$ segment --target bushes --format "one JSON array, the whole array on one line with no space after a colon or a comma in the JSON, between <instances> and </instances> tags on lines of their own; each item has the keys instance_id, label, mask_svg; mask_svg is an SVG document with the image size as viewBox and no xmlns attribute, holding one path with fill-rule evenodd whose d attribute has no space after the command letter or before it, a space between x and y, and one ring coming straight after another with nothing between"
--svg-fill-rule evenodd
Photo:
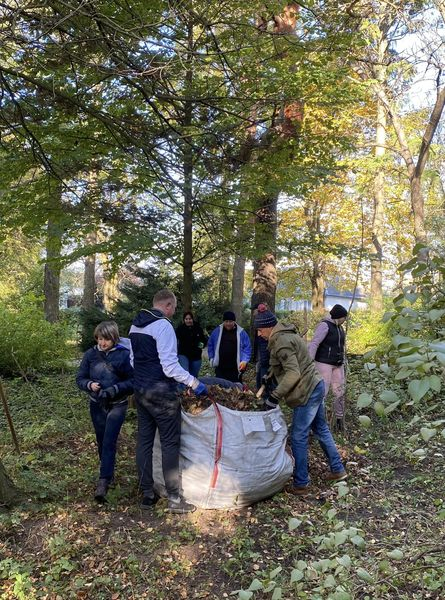
<instances>
[{"instance_id":1,"label":"bushes","mask_svg":"<svg viewBox=\"0 0 445 600\"><path fill-rule=\"evenodd\" d=\"M347 348L347 352L351 354L364 354L374 348L379 350L383 350L389 346L393 332L393 328L391 324L382 322L382 313L371 312L370 310L361 310L352 313L348 323Z\"/></svg>"},{"instance_id":2,"label":"bushes","mask_svg":"<svg viewBox=\"0 0 445 600\"><path fill-rule=\"evenodd\" d=\"M25 297L13 307L4 301L0 305L0 373L4 375L17 375L28 376L35 371L42 371L62 367L70 355L70 350L67 344L68 338L68 328L64 323L50 324L44 318L43 311L39 308L35 297Z\"/></svg>"},{"instance_id":3,"label":"bushes","mask_svg":"<svg viewBox=\"0 0 445 600\"><path fill-rule=\"evenodd\" d=\"M81 309L79 313L79 321L81 326L80 333L81 337L80 342L80 347L83 353L84 352L95 344L94 335L94 331L96 327L100 322L108 320L115 320L114 316L107 313L97 307L93 307L87 310ZM127 336L127 331L122 329L122 324L118 322L120 332L121 336Z\"/></svg>"}]
</instances>

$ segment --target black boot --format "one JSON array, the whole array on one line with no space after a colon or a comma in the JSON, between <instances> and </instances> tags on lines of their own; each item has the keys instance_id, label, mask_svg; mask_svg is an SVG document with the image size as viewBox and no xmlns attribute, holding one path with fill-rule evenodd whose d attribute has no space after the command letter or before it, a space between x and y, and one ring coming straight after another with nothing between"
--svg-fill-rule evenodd
<instances>
[{"instance_id":1,"label":"black boot","mask_svg":"<svg viewBox=\"0 0 445 600\"><path fill-rule=\"evenodd\" d=\"M340 433L343 433L344 431L344 425L343 418L337 418L336 421L336 431Z\"/></svg>"},{"instance_id":2,"label":"black boot","mask_svg":"<svg viewBox=\"0 0 445 600\"><path fill-rule=\"evenodd\" d=\"M98 481L95 493L95 497L94 495L96 501L102 503L106 501L106 496L108 489L108 480L104 478L102 478L98 480Z\"/></svg>"}]
</instances>

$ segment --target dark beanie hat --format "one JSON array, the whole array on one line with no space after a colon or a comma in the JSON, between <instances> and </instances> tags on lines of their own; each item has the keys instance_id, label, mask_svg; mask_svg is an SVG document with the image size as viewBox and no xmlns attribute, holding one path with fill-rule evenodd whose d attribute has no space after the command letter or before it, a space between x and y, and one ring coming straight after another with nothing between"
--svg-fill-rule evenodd
<instances>
[{"instance_id":1,"label":"dark beanie hat","mask_svg":"<svg viewBox=\"0 0 445 600\"><path fill-rule=\"evenodd\" d=\"M333 306L334 307L330 310L330 314L332 318L333 319L337 319L342 318L347 316L348 312L342 305L337 304Z\"/></svg>"},{"instance_id":2,"label":"dark beanie hat","mask_svg":"<svg viewBox=\"0 0 445 600\"><path fill-rule=\"evenodd\" d=\"M236 321L236 316L234 312L232 311L225 311L223 315L223 321Z\"/></svg>"},{"instance_id":3,"label":"dark beanie hat","mask_svg":"<svg viewBox=\"0 0 445 600\"><path fill-rule=\"evenodd\" d=\"M272 312L268 310L264 304L258 304L257 314L254 321L254 325L256 329L262 328L266 328L273 327L278 323L276 316Z\"/></svg>"}]
</instances>

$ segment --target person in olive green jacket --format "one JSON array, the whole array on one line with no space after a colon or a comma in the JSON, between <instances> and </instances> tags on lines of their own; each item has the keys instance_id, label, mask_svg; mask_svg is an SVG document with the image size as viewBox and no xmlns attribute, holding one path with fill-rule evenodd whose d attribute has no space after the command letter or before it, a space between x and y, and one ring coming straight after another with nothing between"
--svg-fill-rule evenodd
<instances>
[{"instance_id":1,"label":"person in olive green jacket","mask_svg":"<svg viewBox=\"0 0 445 600\"><path fill-rule=\"evenodd\" d=\"M295 460L292 492L299 496L310 494L308 466L308 456L309 434L312 430L329 462L330 472L325 478L329 481L340 481L346 479L347 475L325 417L324 394L325 396L324 383L308 353L306 342L299 336L294 325L286 325L278 322L274 314L267 309L258 312L254 322L258 335L268 341L268 349L270 353L270 368L265 378L269 379L275 378L277 384L269 396L268 402L277 404L282 400L294 410L290 435L292 452Z\"/></svg>"}]
</instances>

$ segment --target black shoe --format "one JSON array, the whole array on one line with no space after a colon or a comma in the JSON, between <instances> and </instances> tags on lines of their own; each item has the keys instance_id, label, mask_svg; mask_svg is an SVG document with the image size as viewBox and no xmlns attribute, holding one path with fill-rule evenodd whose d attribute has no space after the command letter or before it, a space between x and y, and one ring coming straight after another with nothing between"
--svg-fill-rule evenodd
<instances>
[{"instance_id":1,"label":"black shoe","mask_svg":"<svg viewBox=\"0 0 445 600\"><path fill-rule=\"evenodd\" d=\"M108 489L108 480L103 478L102 478L98 480L98 481L95 493L95 497L94 495L96 501L102 503L106 501L106 496Z\"/></svg>"},{"instance_id":2,"label":"black shoe","mask_svg":"<svg viewBox=\"0 0 445 600\"><path fill-rule=\"evenodd\" d=\"M170 498L169 497L167 511L176 514L183 514L195 511L196 509L195 505L187 502L182 498L178 497L179 498Z\"/></svg>"},{"instance_id":3,"label":"black shoe","mask_svg":"<svg viewBox=\"0 0 445 600\"><path fill-rule=\"evenodd\" d=\"M156 494L155 493L153 497L148 496L144 496L140 504L140 508L143 509L150 509L154 507L160 499L160 497Z\"/></svg>"}]
</instances>

